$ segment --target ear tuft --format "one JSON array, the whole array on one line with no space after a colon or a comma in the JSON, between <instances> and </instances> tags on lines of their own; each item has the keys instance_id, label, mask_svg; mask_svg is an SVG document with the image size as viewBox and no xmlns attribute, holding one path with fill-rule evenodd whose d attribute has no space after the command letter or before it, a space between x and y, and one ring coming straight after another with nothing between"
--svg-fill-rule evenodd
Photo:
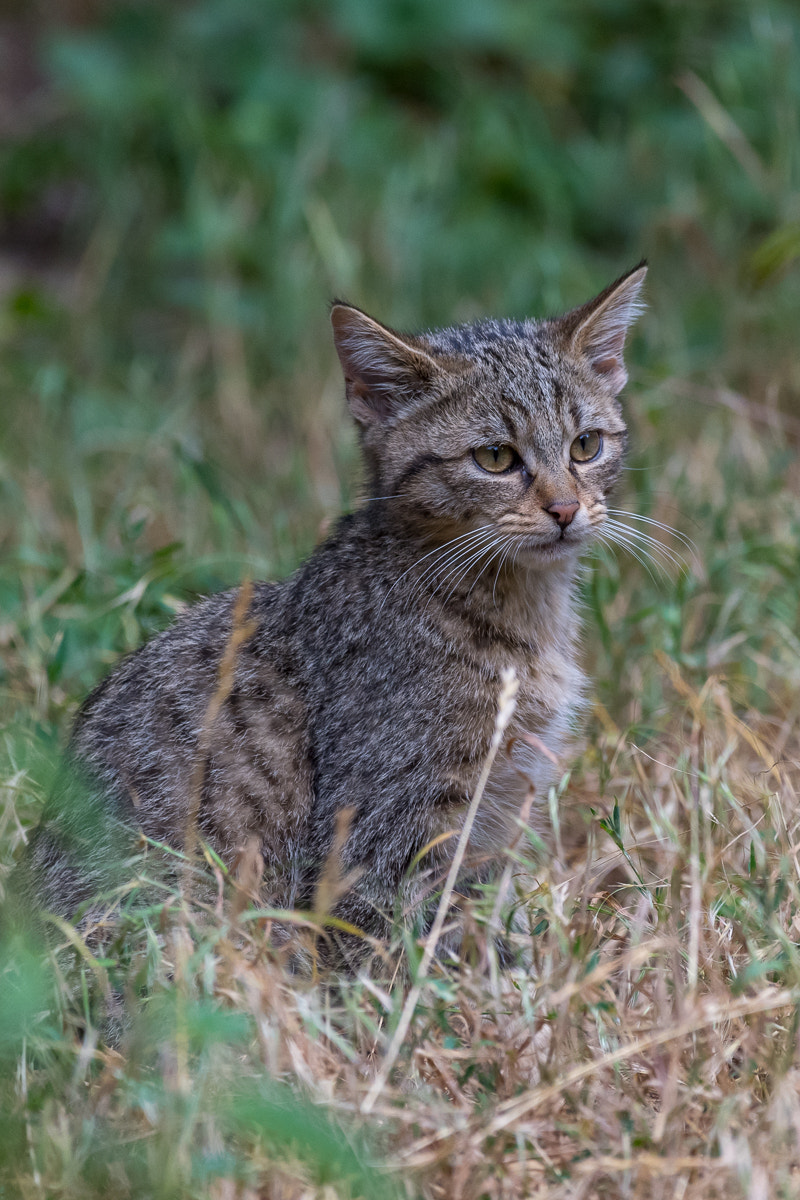
<instances>
[{"instance_id":1,"label":"ear tuft","mask_svg":"<svg viewBox=\"0 0 800 1200\"><path fill-rule=\"evenodd\" d=\"M587 358L595 372L615 396L621 392L628 378L623 355L627 331L645 307L639 296L648 270L644 262L609 286L593 300L570 313L562 319L569 337L571 349Z\"/></svg>"},{"instance_id":2,"label":"ear tuft","mask_svg":"<svg viewBox=\"0 0 800 1200\"><path fill-rule=\"evenodd\" d=\"M348 403L355 419L364 426L389 420L411 402L440 369L434 360L426 352L351 305L336 301L331 311L334 341L345 378Z\"/></svg>"}]
</instances>

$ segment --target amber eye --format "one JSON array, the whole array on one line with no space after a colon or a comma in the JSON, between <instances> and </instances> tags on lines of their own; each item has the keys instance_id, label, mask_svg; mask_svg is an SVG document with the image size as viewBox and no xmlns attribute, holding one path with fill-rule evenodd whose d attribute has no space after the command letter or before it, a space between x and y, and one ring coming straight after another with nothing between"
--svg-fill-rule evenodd
<instances>
[{"instance_id":1,"label":"amber eye","mask_svg":"<svg viewBox=\"0 0 800 1200\"><path fill-rule=\"evenodd\" d=\"M591 431L580 434L570 445L570 456L573 461L580 462L587 462L596 458L602 449L603 441L602 436L599 431Z\"/></svg>"},{"instance_id":2,"label":"amber eye","mask_svg":"<svg viewBox=\"0 0 800 1200\"><path fill-rule=\"evenodd\" d=\"M509 444L494 444L478 447L473 450L473 457L476 463L484 470L491 473L498 474L509 471L520 461L517 453Z\"/></svg>"}]
</instances>

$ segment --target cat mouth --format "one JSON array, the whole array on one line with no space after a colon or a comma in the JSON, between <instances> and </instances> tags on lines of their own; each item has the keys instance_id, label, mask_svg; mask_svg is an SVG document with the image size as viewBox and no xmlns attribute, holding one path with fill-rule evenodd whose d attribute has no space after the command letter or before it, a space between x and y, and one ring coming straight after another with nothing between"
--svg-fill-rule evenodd
<instances>
[{"instance_id":1,"label":"cat mouth","mask_svg":"<svg viewBox=\"0 0 800 1200\"><path fill-rule=\"evenodd\" d=\"M573 555L583 549L587 539L584 533L577 534L568 530L564 530L545 541L532 535L521 539L517 553L519 557L526 556L541 562L550 562L560 560Z\"/></svg>"}]
</instances>

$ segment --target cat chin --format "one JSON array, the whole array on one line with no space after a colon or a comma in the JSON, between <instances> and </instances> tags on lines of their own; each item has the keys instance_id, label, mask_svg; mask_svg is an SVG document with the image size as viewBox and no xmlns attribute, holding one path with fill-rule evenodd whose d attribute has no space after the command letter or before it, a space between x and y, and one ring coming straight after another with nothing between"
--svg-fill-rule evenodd
<instances>
[{"instance_id":1,"label":"cat chin","mask_svg":"<svg viewBox=\"0 0 800 1200\"><path fill-rule=\"evenodd\" d=\"M540 568L562 565L575 559L585 547L585 538L568 540L560 538L547 543L531 543L527 545L523 544L516 553L516 562L521 565Z\"/></svg>"}]
</instances>

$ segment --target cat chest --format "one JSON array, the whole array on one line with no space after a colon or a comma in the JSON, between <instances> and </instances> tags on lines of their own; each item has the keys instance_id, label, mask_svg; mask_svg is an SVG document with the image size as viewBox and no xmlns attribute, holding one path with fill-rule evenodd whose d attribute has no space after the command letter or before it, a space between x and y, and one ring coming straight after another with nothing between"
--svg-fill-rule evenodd
<instances>
[{"instance_id":1,"label":"cat chest","mask_svg":"<svg viewBox=\"0 0 800 1200\"><path fill-rule=\"evenodd\" d=\"M563 659L552 663L540 662L536 671L518 670L520 684L515 712L489 777L471 839L471 847L479 853L495 853L509 845L517 830L517 819L523 807L530 805L528 822L542 832L547 820L549 791L566 770L584 700L583 695L584 677L572 661Z\"/></svg>"}]
</instances>

